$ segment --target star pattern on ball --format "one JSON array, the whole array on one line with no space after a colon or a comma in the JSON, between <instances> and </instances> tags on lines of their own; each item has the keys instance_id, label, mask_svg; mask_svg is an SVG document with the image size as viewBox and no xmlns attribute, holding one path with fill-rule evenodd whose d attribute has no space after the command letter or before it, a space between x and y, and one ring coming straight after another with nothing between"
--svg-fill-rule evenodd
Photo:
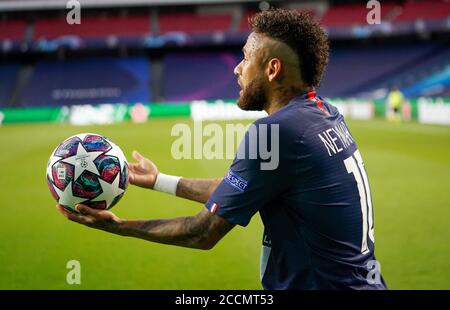
<instances>
[{"instance_id":1,"label":"star pattern on ball","mask_svg":"<svg viewBox=\"0 0 450 310\"><path fill-rule=\"evenodd\" d=\"M91 172L99 176L99 172L94 162L94 160L100 155L104 153L100 151L96 152L87 152L82 143L79 143L76 155L61 160L66 163L70 164L74 166L74 180L78 179L79 176L86 170Z\"/></svg>"},{"instance_id":2,"label":"star pattern on ball","mask_svg":"<svg viewBox=\"0 0 450 310\"><path fill-rule=\"evenodd\" d=\"M116 157L119 160L121 169L123 169L124 166L125 168L126 159L123 153L120 149L120 148L115 145L112 145L111 149L104 154Z\"/></svg>"},{"instance_id":3,"label":"star pattern on ball","mask_svg":"<svg viewBox=\"0 0 450 310\"><path fill-rule=\"evenodd\" d=\"M82 134L77 134L76 137L77 137L82 141L84 141L86 137L92 135L96 136L96 134L88 133L80 133Z\"/></svg>"},{"instance_id":4,"label":"star pattern on ball","mask_svg":"<svg viewBox=\"0 0 450 310\"><path fill-rule=\"evenodd\" d=\"M119 187L120 178L119 175L121 174L117 174L114 180L111 184L99 178L98 181L99 181L102 188L102 193L95 198L92 202L103 201L107 202L106 203L106 208L108 208L116 197L124 192L124 190Z\"/></svg>"},{"instance_id":5,"label":"star pattern on ball","mask_svg":"<svg viewBox=\"0 0 450 310\"><path fill-rule=\"evenodd\" d=\"M78 197L73 195L72 188L72 182L70 182L62 192L58 187L54 186L53 187L58 195L59 197L58 203L66 206L73 207L77 204L86 200L86 198L84 198Z\"/></svg>"},{"instance_id":6,"label":"star pattern on ball","mask_svg":"<svg viewBox=\"0 0 450 310\"><path fill-rule=\"evenodd\" d=\"M55 163L62 159L62 157L52 155L49 160L48 163L47 169L49 178L52 182L54 181L53 178L52 168Z\"/></svg>"}]
</instances>

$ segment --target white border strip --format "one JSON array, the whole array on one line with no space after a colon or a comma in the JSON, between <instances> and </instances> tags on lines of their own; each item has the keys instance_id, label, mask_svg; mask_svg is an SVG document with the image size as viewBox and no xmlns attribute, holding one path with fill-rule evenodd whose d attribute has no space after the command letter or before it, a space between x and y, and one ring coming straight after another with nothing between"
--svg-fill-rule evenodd
<instances>
[{"instance_id":1,"label":"white border strip","mask_svg":"<svg viewBox=\"0 0 450 310\"><path fill-rule=\"evenodd\" d=\"M217 1L211 0L126 0L78 0L82 7L88 8L103 7L119 7L142 6L173 5L190 4L188 5L201 4L217 4ZM32 10L61 9L66 9L67 0L4 0L0 2L0 11L9 11ZM256 2L259 0L248 0L244 1L234 0L221 0L219 4L230 3Z\"/></svg>"}]
</instances>

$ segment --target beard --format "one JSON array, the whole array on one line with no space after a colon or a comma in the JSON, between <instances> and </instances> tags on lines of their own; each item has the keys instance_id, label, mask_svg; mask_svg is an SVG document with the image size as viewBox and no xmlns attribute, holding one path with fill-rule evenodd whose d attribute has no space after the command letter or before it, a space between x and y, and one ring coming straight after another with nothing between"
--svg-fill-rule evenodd
<instances>
[{"instance_id":1,"label":"beard","mask_svg":"<svg viewBox=\"0 0 450 310\"><path fill-rule=\"evenodd\" d=\"M262 111L266 105L267 101L267 97L265 92L264 81L263 79L258 77L249 83L242 91L242 95L238 99L237 104L239 108L245 111Z\"/></svg>"}]
</instances>

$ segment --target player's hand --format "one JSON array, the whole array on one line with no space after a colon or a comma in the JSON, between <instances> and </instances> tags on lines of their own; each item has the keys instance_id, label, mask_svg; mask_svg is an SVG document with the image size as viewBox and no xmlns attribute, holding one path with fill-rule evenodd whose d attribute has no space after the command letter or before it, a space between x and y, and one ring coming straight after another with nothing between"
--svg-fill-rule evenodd
<instances>
[{"instance_id":1,"label":"player's hand","mask_svg":"<svg viewBox=\"0 0 450 310\"><path fill-rule=\"evenodd\" d=\"M89 227L98 229L114 233L118 233L118 229L121 222L120 218L119 218L111 212L106 210L99 210L91 208L85 205L80 204L76 205L76 209L78 210L79 214L66 210L63 206L58 204L56 207L66 218L72 221L85 225Z\"/></svg>"},{"instance_id":2,"label":"player's hand","mask_svg":"<svg viewBox=\"0 0 450 310\"><path fill-rule=\"evenodd\" d=\"M131 184L145 188L153 189L157 176L159 172L155 164L150 160L144 157L139 153L137 151L133 151L132 156L138 163L129 163L129 181Z\"/></svg>"}]
</instances>

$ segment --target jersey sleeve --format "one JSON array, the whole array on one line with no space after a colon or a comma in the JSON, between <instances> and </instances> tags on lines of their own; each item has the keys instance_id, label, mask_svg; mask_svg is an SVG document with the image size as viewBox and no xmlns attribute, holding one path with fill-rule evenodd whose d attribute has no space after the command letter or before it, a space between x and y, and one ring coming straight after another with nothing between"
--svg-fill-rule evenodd
<instances>
[{"instance_id":1,"label":"jersey sleeve","mask_svg":"<svg viewBox=\"0 0 450 310\"><path fill-rule=\"evenodd\" d=\"M240 144L237 154L227 173L205 205L208 210L234 224L247 226L254 214L266 204L274 199L279 199L281 194L288 186L294 167L289 168L289 163L285 139L280 139L280 130L272 124L257 121L249 128Z\"/></svg>"}]
</instances>

